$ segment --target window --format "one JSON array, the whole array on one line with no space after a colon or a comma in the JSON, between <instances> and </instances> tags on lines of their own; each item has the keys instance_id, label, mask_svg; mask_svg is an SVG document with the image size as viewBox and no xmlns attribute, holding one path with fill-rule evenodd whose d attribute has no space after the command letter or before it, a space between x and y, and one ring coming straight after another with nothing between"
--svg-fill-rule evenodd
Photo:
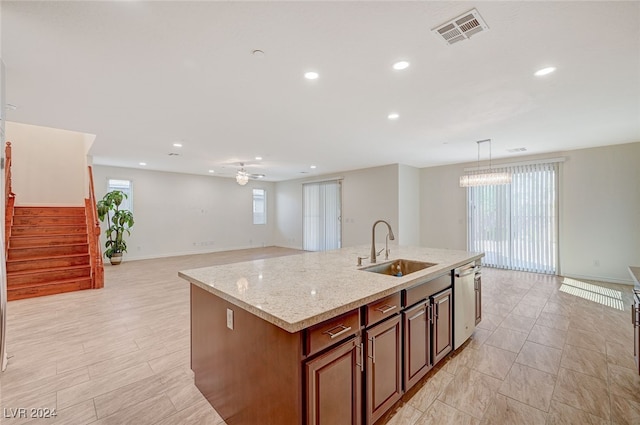
<instances>
[{"instance_id":1,"label":"window","mask_svg":"<svg viewBox=\"0 0 640 425\"><path fill-rule=\"evenodd\" d=\"M341 248L341 180L334 180L315 183L311 183L303 184L303 249L309 251L321 251Z\"/></svg>"},{"instance_id":2,"label":"window","mask_svg":"<svg viewBox=\"0 0 640 425\"><path fill-rule=\"evenodd\" d=\"M122 201L119 208L128 210L133 212L132 184L132 181L128 180L114 179L108 179L108 192L112 191L117 190L121 191L127 195L127 198Z\"/></svg>"},{"instance_id":3,"label":"window","mask_svg":"<svg viewBox=\"0 0 640 425\"><path fill-rule=\"evenodd\" d=\"M507 185L468 187L468 250L485 252L483 263L488 266L516 270L553 274L557 273L557 162L509 167L499 171L511 171L513 181Z\"/></svg>"},{"instance_id":4,"label":"window","mask_svg":"<svg viewBox=\"0 0 640 425\"><path fill-rule=\"evenodd\" d=\"M253 224L266 224L266 191L263 189L253 189Z\"/></svg>"}]
</instances>

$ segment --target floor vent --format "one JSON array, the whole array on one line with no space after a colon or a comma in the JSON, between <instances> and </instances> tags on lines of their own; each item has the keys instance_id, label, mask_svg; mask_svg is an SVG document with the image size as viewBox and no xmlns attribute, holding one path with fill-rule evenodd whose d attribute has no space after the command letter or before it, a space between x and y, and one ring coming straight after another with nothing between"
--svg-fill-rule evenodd
<instances>
[{"instance_id":1,"label":"floor vent","mask_svg":"<svg viewBox=\"0 0 640 425\"><path fill-rule=\"evenodd\" d=\"M443 38L449 45L469 38L474 35L488 30L489 28L476 9L472 9L471 11L467 12L456 18L439 26L433 30L438 36Z\"/></svg>"}]
</instances>

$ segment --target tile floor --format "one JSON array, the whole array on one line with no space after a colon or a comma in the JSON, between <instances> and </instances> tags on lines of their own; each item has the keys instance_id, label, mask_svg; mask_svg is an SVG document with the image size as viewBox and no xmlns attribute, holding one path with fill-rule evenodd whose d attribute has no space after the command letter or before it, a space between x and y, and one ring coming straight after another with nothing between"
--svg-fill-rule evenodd
<instances>
[{"instance_id":1,"label":"tile floor","mask_svg":"<svg viewBox=\"0 0 640 425\"><path fill-rule=\"evenodd\" d=\"M297 253L280 247L128 262L116 267L105 266L105 288L8 303L7 349L10 356L8 369L0 375L0 424L102 424L220 425L224 422L194 386L189 364L189 285L177 276L177 270ZM483 319L470 341L439 365L423 382L404 396L402 402L380 422L390 425L464 424L640 424L640 378L634 370L630 316L631 286L573 281L557 277L489 269L483 269ZM40 419L31 418L31 409L56 409L56 418ZM27 418L13 417L21 414L25 408Z\"/></svg>"}]
</instances>

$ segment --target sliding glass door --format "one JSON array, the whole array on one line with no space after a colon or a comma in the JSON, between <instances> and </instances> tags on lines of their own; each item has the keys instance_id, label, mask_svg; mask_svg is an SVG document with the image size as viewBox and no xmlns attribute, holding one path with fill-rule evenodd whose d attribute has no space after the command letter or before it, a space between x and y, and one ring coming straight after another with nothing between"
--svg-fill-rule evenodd
<instances>
[{"instance_id":1,"label":"sliding glass door","mask_svg":"<svg viewBox=\"0 0 640 425\"><path fill-rule=\"evenodd\" d=\"M320 251L341 248L341 180L333 180L327 181L303 184L303 249L310 251Z\"/></svg>"},{"instance_id":2,"label":"sliding glass door","mask_svg":"<svg viewBox=\"0 0 640 425\"><path fill-rule=\"evenodd\" d=\"M468 250L485 252L484 264L493 267L552 274L557 273L557 216L558 212L557 203L557 163L544 163L511 167L499 170L512 172L512 183L504 185L468 187Z\"/></svg>"}]
</instances>

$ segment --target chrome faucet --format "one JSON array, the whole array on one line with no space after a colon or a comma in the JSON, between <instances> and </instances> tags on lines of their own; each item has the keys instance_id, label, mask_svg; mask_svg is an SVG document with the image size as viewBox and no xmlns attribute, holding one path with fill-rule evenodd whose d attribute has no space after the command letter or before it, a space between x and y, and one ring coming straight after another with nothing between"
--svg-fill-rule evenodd
<instances>
[{"instance_id":1,"label":"chrome faucet","mask_svg":"<svg viewBox=\"0 0 640 425\"><path fill-rule=\"evenodd\" d=\"M387 225L388 229L388 236L390 240L394 240L395 238L392 230L390 224L383 220L377 220L372 227L372 241L370 259L370 263L376 263L376 257L377 255L375 245L375 228L378 223L383 223ZM387 240L386 243L386 252L388 252Z\"/></svg>"}]
</instances>

